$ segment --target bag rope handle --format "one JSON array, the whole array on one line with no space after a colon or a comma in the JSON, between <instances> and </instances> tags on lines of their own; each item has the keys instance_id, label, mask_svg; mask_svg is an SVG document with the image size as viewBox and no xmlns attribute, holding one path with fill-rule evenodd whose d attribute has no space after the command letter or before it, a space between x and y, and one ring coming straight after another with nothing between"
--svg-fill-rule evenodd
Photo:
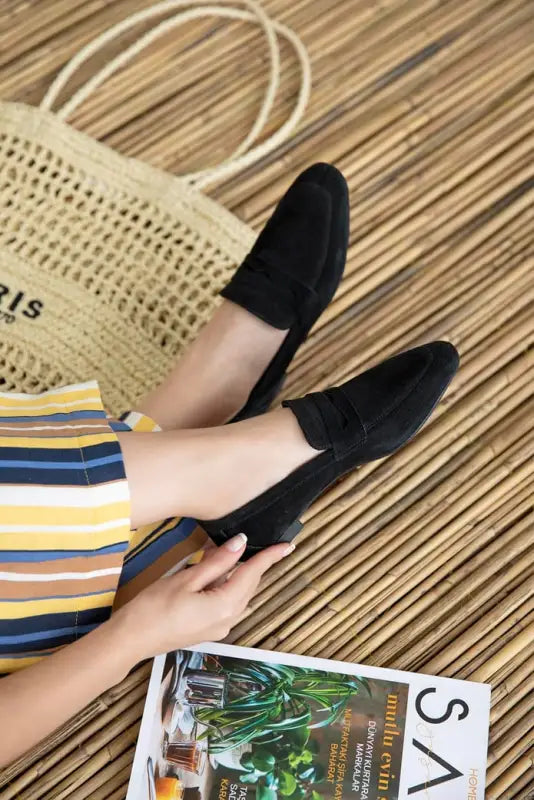
<instances>
[{"instance_id":1,"label":"bag rope handle","mask_svg":"<svg viewBox=\"0 0 534 800\"><path fill-rule=\"evenodd\" d=\"M109 77L158 37L169 30L190 20L208 16L225 16L238 19L247 18L241 10L216 6L204 6L204 0L167 0L136 13L113 26L90 42L76 54L57 76L42 101L41 108L49 110L57 98L59 93L77 69L93 55L119 35L140 23L171 9L186 5L197 4L202 7L173 16L149 31L102 68L84 84L78 90L56 113L59 118L64 120L92 93ZM260 111L253 128L245 140L231 156L237 155L244 151L255 139L264 125L272 106L278 86L279 76L279 56L278 43L269 20L259 5L253 0L244 0L256 16L267 37L271 67L269 85Z\"/></svg>"},{"instance_id":2,"label":"bag rope handle","mask_svg":"<svg viewBox=\"0 0 534 800\"><path fill-rule=\"evenodd\" d=\"M161 34L187 21L208 16L216 16L254 22L262 28L267 38L271 65L269 83L255 121L247 136L230 156L217 166L181 176L188 182L199 187L231 175L271 152L288 137L301 119L309 98L311 86L311 70L307 51L295 33L284 25L268 18L260 5L253 0L243 0L250 10L246 10L220 5L204 5L202 0L165 0L134 14L105 31L82 48L65 66L56 77L39 106L45 110L50 110L61 91L76 70L88 59L109 42L125 31L144 21L162 13L185 5L198 4L197 8L190 9L165 20L150 30L109 62L79 88L76 92L56 113L64 121L96 88ZM261 144L249 149L266 124L279 86L280 62L277 34L283 36L293 47L300 62L301 74L301 83L295 107L284 124Z\"/></svg>"}]
</instances>

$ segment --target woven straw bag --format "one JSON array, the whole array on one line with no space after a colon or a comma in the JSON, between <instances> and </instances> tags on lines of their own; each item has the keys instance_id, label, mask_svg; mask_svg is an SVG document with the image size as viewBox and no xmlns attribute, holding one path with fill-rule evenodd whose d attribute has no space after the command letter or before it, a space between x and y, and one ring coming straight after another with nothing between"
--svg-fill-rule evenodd
<instances>
[{"instance_id":1,"label":"woven straw bag","mask_svg":"<svg viewBox=\"0 0 534 800\"><path fill-rule=\"evenodd\" d=\"M200 191L212 181L230 176L271 151L287 138L302 116L310 90L309 62L303 44L289 28L269 18L255 1L245 0L242 8L181 0L166 0L135 14L90 42L60 72L38 108L15 103L0 103L0 373L3 391L43 391L51 386L98 378L107 407L118 414L163 377L171 362L211 315L219 292L252 243L254 234L247 226ZM262 26L270 52L270 79L261 109L247 138L227 161L211 169L178 177L119 154L68 125L65 120L74 109L108 77L162 33L192 19L212 15L247 21ZM194 6L165 19L102 68L55 113L50 108L75 70L108 42L139 23L185 6ZM251 148L266 122L278 87L279 73L278 35L292 43L300 62L302 82L292 115L274 135Z\"/></svg>"}]
</instances>

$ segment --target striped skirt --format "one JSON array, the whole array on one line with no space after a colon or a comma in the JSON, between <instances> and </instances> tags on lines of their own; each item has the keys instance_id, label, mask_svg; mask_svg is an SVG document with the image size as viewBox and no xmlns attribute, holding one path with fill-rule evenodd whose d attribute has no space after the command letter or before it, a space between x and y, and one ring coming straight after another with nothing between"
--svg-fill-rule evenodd
<instances>
[{"instance_id":1,"label":"striped skirt","mask_svg":"<svg viewBox=\"0 0 534 800\"><path fill-rule=\"evenodd\" d=\"M102 404L98 385L95 381L52 390L39 395L0 393L0 675L31 664L85 634L110 617L113 606L123 603L151 582L184 561L207 540L204 534L192 520L176 518L131 530L129 490L116 431L155 431L159 427L146 416L132 411L116 421L108 418Z\"/></svg>"}]
</instances>

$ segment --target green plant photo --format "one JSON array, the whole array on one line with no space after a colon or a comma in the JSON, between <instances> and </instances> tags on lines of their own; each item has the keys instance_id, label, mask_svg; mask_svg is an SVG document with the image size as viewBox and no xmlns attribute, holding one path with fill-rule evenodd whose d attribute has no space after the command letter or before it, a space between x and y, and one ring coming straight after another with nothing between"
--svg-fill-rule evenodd
<instances>
[{"instance_id":1,"label":"green plant photo","mask_svg":"<svg viewBox=\"0 0 534 800\"><path fill-rule=\"evenodd\" d=\"M298 667L258 662L248 663L225 658L217 667L217 672L226 675L228 692L227 699L222 708L198 708L194 713L196 721L204 727L198 739L206 739L209 754L216 755L248 745L249 749L240 757L240 773L237 778L241 784L255 787L256 800L276 800L279 796L291 800L323 800L323 796L316 788L326 777L325 767L318 759L320 747L314 736L314 731L333 725L341 720L351 699L359 695L372 696L368 682L364 678Z\"/></svg>"}]
</instances>

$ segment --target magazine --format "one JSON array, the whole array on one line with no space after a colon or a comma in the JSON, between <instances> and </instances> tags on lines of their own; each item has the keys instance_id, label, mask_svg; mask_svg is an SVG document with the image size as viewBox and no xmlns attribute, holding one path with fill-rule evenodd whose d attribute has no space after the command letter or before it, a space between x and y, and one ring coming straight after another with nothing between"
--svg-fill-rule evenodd
<instances>
[{"instance_id":1,"label":"magazine","mask_svg":"<svg viewBox=\"0 0 534 800\"><path fill-rule=\"evenodd\" d=\"M155 660L126 800L408 800L483 800L484 794L490 698L490 687L482 684L288 654L212 643L162 656Z\"/></svg>"}]
</instances>

